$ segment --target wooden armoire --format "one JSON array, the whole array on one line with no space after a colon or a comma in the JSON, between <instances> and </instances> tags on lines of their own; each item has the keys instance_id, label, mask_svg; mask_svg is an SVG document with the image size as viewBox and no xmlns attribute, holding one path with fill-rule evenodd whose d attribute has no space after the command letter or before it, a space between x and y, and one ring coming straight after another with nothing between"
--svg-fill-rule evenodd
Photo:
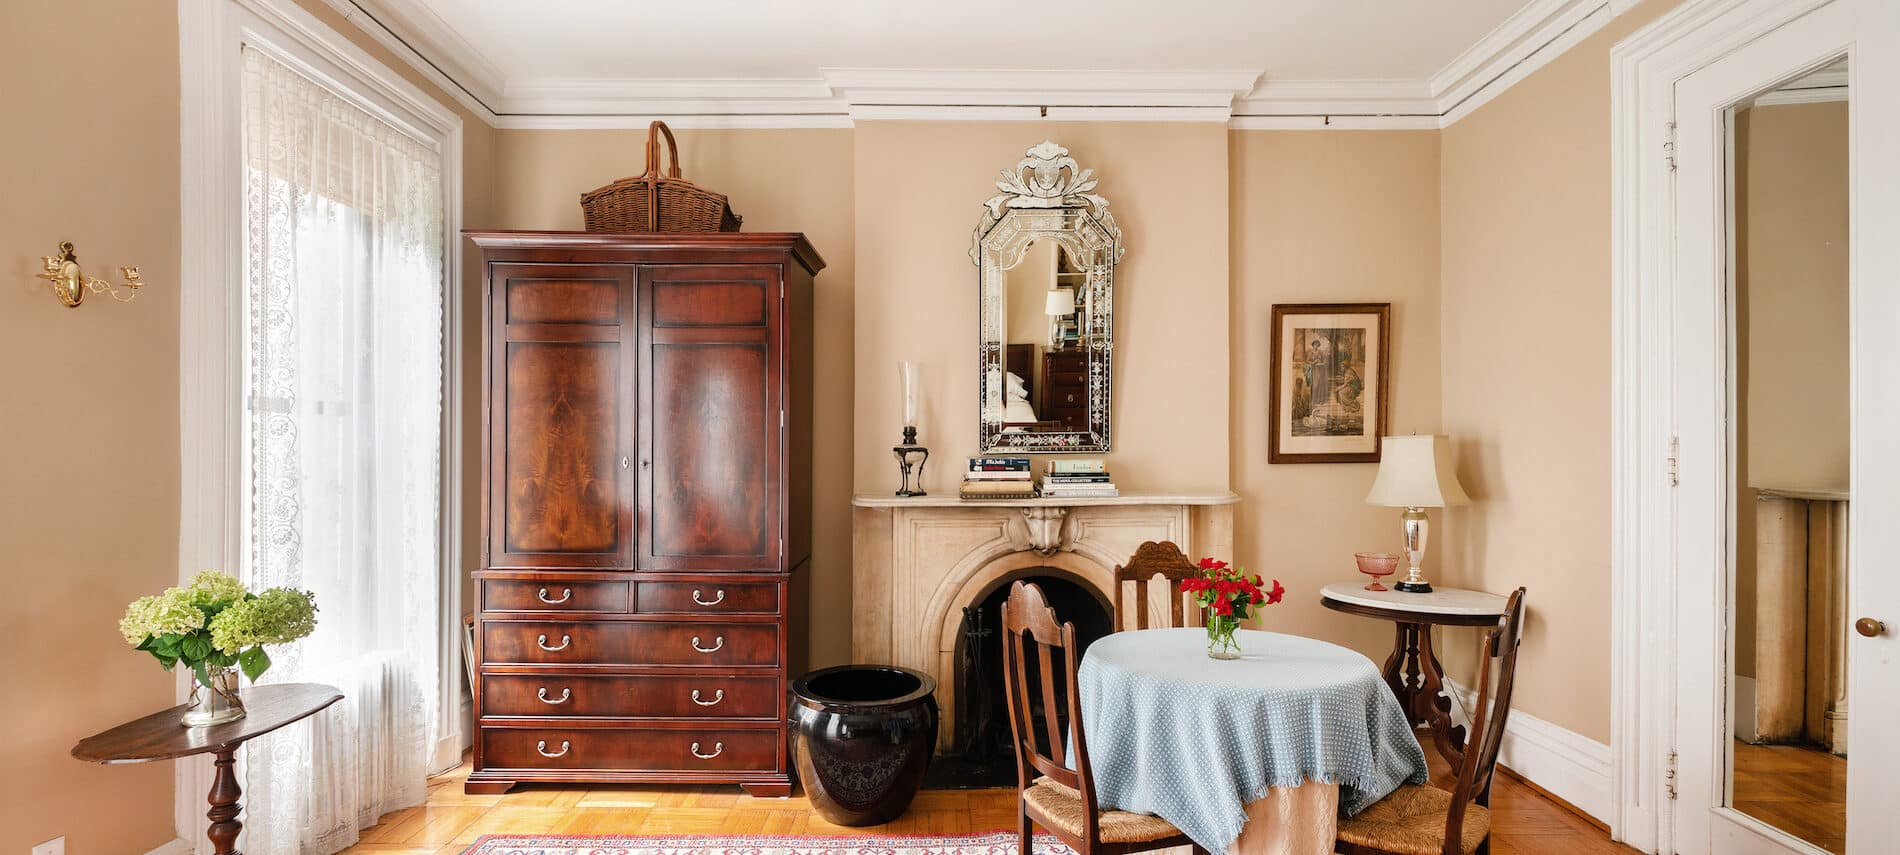
<instances>
[{"instance_id":1,"label":"wooden armoire","mask_svg":"<svg viewBox=\"0 0 1900 855\"><path fill-rule=\"evenodd\" d=\"M483 568L475 572L476 728L469 793L503 793L519 782L738 783L757 796L788 794L787 673L803 643L793 636L796 581L809 554L812 280L824 263L801 234L601 234L563 232L469 232L485 256Z\"/></svg>"}]
</instances>

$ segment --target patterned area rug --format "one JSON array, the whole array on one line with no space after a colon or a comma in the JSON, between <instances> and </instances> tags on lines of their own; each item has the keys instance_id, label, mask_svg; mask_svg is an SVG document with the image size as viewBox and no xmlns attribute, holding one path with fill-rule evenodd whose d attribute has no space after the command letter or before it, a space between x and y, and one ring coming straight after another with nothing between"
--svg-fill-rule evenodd
<instances>
[{"instance_id":1,"label":"patterned area rug","mask_svg":"<svg viewBox=\"0 0 1900 855\"><path fill-rule=\"evenodd\" d=\"M1012 830L950 836L874 836L852 837L828 836L653 836L487 835L465 850L462 855L1018 855L1017 836ZM1049 835L1038 834L1035 840L1036 855L1074 855L1073 851Z\"/></svg>"}]
</instances>

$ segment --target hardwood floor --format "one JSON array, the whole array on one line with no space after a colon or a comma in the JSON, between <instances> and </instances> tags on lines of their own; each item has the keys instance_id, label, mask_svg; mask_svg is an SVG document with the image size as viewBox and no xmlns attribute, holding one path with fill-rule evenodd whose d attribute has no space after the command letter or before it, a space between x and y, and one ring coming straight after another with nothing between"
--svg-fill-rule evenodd
<instances>
[{"instance_id":1,"label":"hardwood floor","mask_svg":"<svg viewBox=\"0 0 1900 855\"><path fill-rule=\"evenodd\" d=\"M634 834L647 835L783 834L787 835L948 834L1014 828L1015 790L924 791L905 815L888 824L857 829L831 825L813 812L804 798L760 799L749 797L736 787L632 786L524 786L506 795L473 796L462 793L467 765L432 780L425 805L392 813L363 835L362 841L345 853L405 853L409 855L456 855L482 835L501 833ZM1493 798L1494 824L1492 855L1621 855L1636 851L1610 842L1605 830L1506 775L1500 775ZM1449 773L1431 751L1435 783L1447 785Z\"/></svg>"},{"instance_id":2,"label":"hardwood floor","mask_svg":"<svg viewBox=\"0 0 1900 855\"><path fill-rule=\"evenodd\" d=\"M1834 853L1845 852L1846 759L1818 749L1785 745L1753 745L1737 740L1734 755L1733 808Z\"/></svg>"}]
</instances>

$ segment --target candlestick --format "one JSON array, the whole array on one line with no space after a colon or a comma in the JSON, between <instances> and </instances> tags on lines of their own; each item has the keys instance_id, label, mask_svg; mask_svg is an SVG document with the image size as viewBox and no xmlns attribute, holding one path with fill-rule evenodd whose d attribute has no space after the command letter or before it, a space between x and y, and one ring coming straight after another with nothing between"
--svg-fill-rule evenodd
<instances>
[{"instance_id":1,"label":"candlestick","mask_svg":"<svg viewBox=\"0 0 1900 855\"><path fill-rule=\"evenodd\" d=\"M902 361L899 367L903 398L903 426L914 427L918 425L918 406L917 367L914 361Z\"/></svg>"}]
</instances>

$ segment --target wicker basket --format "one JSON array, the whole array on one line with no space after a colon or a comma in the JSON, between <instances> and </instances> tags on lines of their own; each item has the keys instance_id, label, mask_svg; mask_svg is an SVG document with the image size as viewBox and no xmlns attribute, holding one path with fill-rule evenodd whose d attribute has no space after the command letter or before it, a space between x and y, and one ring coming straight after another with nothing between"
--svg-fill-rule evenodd
<instances>
[{"instance_id":1,"label":"wicker basket","mask_svg":"<svg viewBox=\"0 0 1900 855\"><path fill-rule=\"evenodd\" d=\"M646 170L641 176L620 180L582 195L586 232L737 232L743 220L731 210L726 196L696 185L681 178L677 143L670 129L660 120L650 124L646 148ZM659 141L663 135L669 152L671 165L664 176L660 170Z\"/></svg>"}]
</instances>

